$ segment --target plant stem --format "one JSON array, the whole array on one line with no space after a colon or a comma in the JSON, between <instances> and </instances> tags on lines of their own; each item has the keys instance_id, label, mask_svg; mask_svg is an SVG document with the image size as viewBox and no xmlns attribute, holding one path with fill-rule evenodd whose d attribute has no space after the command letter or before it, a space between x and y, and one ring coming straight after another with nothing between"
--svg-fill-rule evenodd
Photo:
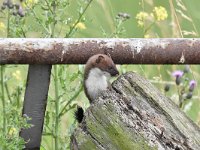
<instances>
[{"instance_id":1,"label":"plant stem","mask_svg":"<svg viewBox=\"0 0 200 150\"><path fill-rule=\"evenodd\" d=\"M53 14L55 13L52 11L52 10L48 0L45 0L46 3L50 12Z\"/></svg>"},{"instance_id":2,"label":"plant stem","mask_svg":"<svg viewBox=\"0 0 200 150\"><path fill-rule=\"evenodd\" d=\"M59 99L58 94L59 96L58 89L58 84L57 71L57 67L55 64L54 69L54 79L55 93L55 117L56 115L55 122L55 150L58 150L58 134L59 120Z\"/></svg>"},{"instance_id":3,"label":"plant stem","mask_svg":"<svg viewBox=\"0 0 200 150\"><path fill-rule=\"evenodd\" d=\"M7 96L9 100L10 104L12 104L12 100L8 87L7 82L4 83L5 87L5 91L6 89Z\"/></svg>"},{"instance_id":4,"label":"plant stem","mask_svg":"<svg viewBox=\"0 0 200 150\"><path fill-rule=\"evenodd\" d=\"M178 101L179 105L178 103L179 108L182 108L183 99L182 95L180 91L180 87L178 86L177 85L177 90L179 98L179 103Z\"/></svg>"},{"instance_id":5,"label":"plant stem","mask_svg":"<svg viewBox=\"0 0 200 150\"><path fill-rule=\"evenodd\" d=\"M7 39L10 35L10 10L8 8L7 17Z\"/></svg>"},{"instance_id":6,"label":"plant stem","mask_svg":"<svg viewBox=\"0 0 200 150\"><path fill-rule=\"evenodd\" d=\"M60 120L59 113L59 112L60 107L59 109L60 100L59 102L60 97L59 99L58 83L58 78L57 69L58 69L56 65L54 67L54 78L55 94L55 118L56 116L55 121L55 127L54 131L56 133L52 135L54 135L55 145L55 150L58 150L59 144L58 146L59 135L58 137L59 133L59 118ZM52 14L54 19L53 24L51 27L51 31L50 36L52 39L55 35L54 36L55 27L57 22L56 17L56 6L57 0L54 0L51 5L52 7L52 8L51 10L50 4L46 1L49 8L49 10Z\"/></svg>"},{"instance_id":7,"label":"plant stem","mask_svg":"<svg viewBox=\"0 0 200 150\"><path fill-rule=\"evenodd\" d=\"M65 36L65 38L71 37L70 36L72 32L73 32L75 28L82 18L86 11L89 6L93 0L90 0L86 6L81 14L80 14L78 19L74 24L70 30Z\"/></svg>"},{"instance_id":8,"label":"plant stem","mask_svg":"<svg viewBox=\"0 0 200 150\"><path fill-rule=\"evenodd\" d=\"M82 84L81 87L79 89L69 101L68 101L60 112L59 117L61 117L65 112L66 114L66 107L76 98L77 98L83 89L83 88Z\"/></svg>"},{"instance_id":9,"label":"plant stem","mask_svg":"<svg viewBox=\"0 0 200 150\"><path fill-rule=\"evenodd\" d=\"M156 22L155 23L155 19L154 22L150 24L147 28L144 29L144 31L143 35L147 35L146 34Z\"/></svg>"},{"instance_id":10,"label":"plant stem","mask_svg":"<svg viewBox=\"0 0 200 150\"><path fill-rule=\"evenodd\" d=\"M23 29L24 28L20 27L22 32L23 38L26 38L26 34Z\"/></svg>"},{"instance_id":11,"label":"plant stem","mask_svg":"<svg viewBox=\"0 0 200 150\"><path fill-rule=\"evenodd\" d=\"M21 88L17 87L17 107L19 110L20 106L20 89Z\"/></svg>"},{"instance_id":12,"label":"plant stem","mask_svg":"<svg viewBox=\"0 0 200 150\"><path fill-rule=\"evenodd\" d=\"M3 110L2 108L3 114L2 112L3 116L3 135L7 134L6 133L6 112L5 103L4 88L4 67L2 64L1 69L1 94L2 104Z\"/></svg>"},{"instance_id":13,"label":"plant stem","mask_svg":"<svg viewBox=\"0 0 200 150\"><path fill-rule=\"evenodd\" d=\"M179 33L181 37L181 38L185 38L184 37L182 33L181 27L179 21L174 7L173 2L172 0L169 0L169 2L172 13L174 16L175 17L174 21L176 24L178 28ZM175 32L175 31L174 30L174 32Z\"/></svg>"},{"instance_id":14,"label":"plant stem","mask_svg":"<svg viewBox=\"0 0 200 150\"><path fill-rule=\"evenodd\" d=\"M3 116L3 135L6 135L6 106L5 102L4 87L4 67L2 64L1 69L1 89L2 95L1 93L2 103L2 104L3 109L2 107L3 114L2 112ZM10 11L8 8L7 15L7 31L6 29L7 35L6 34L7 38L10 36Z\"/></svg>"},{"instance_id":15,"label":"plant stem","mask_svg":"<svg viewBox=\"0 0 200 150\"><path fill-rule=\"evenodd\" d=\"M54 36L55 27L57 22L56 17L56 1L53 1L52 8L53 6L53 9L52 14L54 19L53 23L52 30L50 37L53 38ZM50 10L51 12L51 9Z\"/></svg>"},{"instance_id":16,"label":"plant stem","mask_svg":"<svg viewBox=\"0 0 200 150\"><path fill-rule=\"evenodd\" d=\"M31 9L30 7L30 9L32 12L34 16L34 17L40 26L41 24L41 28L42 26L43 28L47 33L48 34L50 34L49 30L48 30L42 22L40 18L38 16L34 10L35 9Z\"/></svg>"}]
</instances>

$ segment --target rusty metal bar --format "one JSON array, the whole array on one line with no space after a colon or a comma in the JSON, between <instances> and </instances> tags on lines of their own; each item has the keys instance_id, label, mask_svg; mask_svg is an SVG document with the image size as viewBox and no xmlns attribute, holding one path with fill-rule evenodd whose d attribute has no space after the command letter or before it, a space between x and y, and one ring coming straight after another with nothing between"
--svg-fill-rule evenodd
<instances>
[{"instance_id":1,"label":"rusty metal bar","mask_svg":"<svg viewBox=\"0 0 200 150\"><path fill-rule=\"evenodd\" d=\"M27 116L31 118L32 119L27 122L32 125L32 127L27 129L22 129L20 133L20 135L27 143L25 144L26 148L23 150L39 150L40 148L41 139L42 135L44 119L47 101L47 97L48 93L50 79L51 69L51 65L30 65L29 68L27 80L25 95L24 101L23 112L22 111L23 116Z\"/></svg>"},{"instance_id":2,"label":"rusty metal bar","mask_svg":"<svg viewBox=\"0 0 200 150\"><path fill-rule=\"evenodd\" d=\"M8 38L4 39L0 39L0 64L81 64L85 63L90 56L99 53L109 53L112 57L115 63L120 64L186 64L200 64L200 39L95 39L80 39L82 38L76 39L35 39L31 38L21 39L11 39Z\"/></svg>"}]
</instances>

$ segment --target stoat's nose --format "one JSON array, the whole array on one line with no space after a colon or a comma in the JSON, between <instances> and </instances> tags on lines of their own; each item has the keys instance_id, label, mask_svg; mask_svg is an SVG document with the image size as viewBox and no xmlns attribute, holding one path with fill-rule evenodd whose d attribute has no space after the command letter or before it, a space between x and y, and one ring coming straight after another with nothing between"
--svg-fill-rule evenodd
<instances>
[{"instance_id":1,"label":"stoat's nose","mask_svg":"<svg viewBox=\"0 0 200 150\"><path fill-rule=\"evenodd\" d=\"M119 74L118 70L112 69L111 73L110 71L111 76L118 76Z\"/></svg>"},{"instance_id":2,"label":"stoat's nose","mask_svg":"<svg viewBox=\"0 0 200 150\"><path fill-rule=\"evenodd\" d=\"M116 76L118 76L119 75L119 71L117 69L115 77Z\"/></svg>"}]
</instances>

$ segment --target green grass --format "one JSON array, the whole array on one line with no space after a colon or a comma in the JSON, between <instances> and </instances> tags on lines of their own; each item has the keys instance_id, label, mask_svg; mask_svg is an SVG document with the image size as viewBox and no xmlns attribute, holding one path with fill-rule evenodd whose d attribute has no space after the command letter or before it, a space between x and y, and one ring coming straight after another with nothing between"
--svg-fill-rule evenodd
<instances>
[{"instance_id":1,"label":"green grass","mask_svg":"<svg viewBox=\"0 0 200 150\"><path fill-rule=\"evenodd\" d=\"M151 1L147 0L105 0L93 1L86 10L84 14L81 14L84 9L87 5L87 1L79 0L74 1L70 0L64 0L56 7L54 13L52 4L49 9L45 4L45 0L37 2L32 8L24 8L26 11L26 16L21 18L7 14L12 11L5 10L0 12L0 37L4 38L9 37L14 38L27 37L35 37L39 38L52 37L65 37L66 34L70 33L69 37L78 38L95 38L99 37L103 38L107 37L110 38L114 37L125 38L143 38L145 29L150 38L190 37L195 38L199 37L200 30L199 23L200 25L199 12L200 4L193 0L189 1L185 0L179 0L181 5L177 5L177 0L170 4L171 0L166 1L160 0ZM48 103L44 128L44 134L42 138L42 149L54 150L56 146L59 149L69 149L70 136L76 126L73 115L76 104L82 105L85 109L90 105L83 91L79 92L82 84L83 76L82 78L83 69L83 65L58 65L56 68L56 74L53 66L48 99ZM1 99L0 106L1 114L6 111L5 115L0 115L0 133L5 130L5 137L11 136L10 129L16 129L11 140L17 148L20 143L17 137L20 127L26 124L20 122L21 110L22 110L23 100L25 90L28 65L5 65L1 81L0 94ZM118 66L121 73L129 71L135 71L148 79L164 93L164 87L167 82L171 85L171 90L165 94L169 97L177 104L178 101L177 87L171 74L174 70L181 70L185 67L182 65L124 65ZM200 90L200 84L198 83L193 95L192 99L187 101L183 109L190 118L196 122L200 122ZM162 21L157 21L151 26L153 20L148 17L144 23L144 28L139 27L135 17L140 11L144 11L150 16L155 6L162 6L167 10L168 18ZM198 65L191 65L191 72L187 75L189 79L200 81L200 69ZM130 19L121 18L116 21L116 17L119 12L130 14ZM3 128L3 119L12 112L15 112L12 119L6 117L6 129ZM74 26L79 18L81 23L86 27L83 28ZM61 111L65 113L55 120L55 118ZM3 107L2 98L4 97L5 103L5 107ZM174 12L174 9L182 11L182 13ZM0 141L6 141L0 135ZM1 5L4 0L0 0ZM70 99L71 103L67 105ZM54 137L58 134L57 138ZM193 33L193 35L187 33ZM189 18L188 20L185 16Z\"/></svg>"}]
</instances>

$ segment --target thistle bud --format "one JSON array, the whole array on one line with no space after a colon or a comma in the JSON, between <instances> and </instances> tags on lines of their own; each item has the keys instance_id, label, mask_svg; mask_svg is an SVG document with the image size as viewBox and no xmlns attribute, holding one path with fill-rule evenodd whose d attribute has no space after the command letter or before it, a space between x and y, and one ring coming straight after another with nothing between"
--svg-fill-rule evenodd
<instances>
[{"instance_id":1,"label":"thistle bud","mask_svg":"<svg viewBox=\"0 0 200 150\"><path fill-rule=\"evenodd\" d=\"M3 5L3 6L7 6L8 4L8 0L4 0Z\"/></svg>"},{"instance_id":2,"label":"thistle bud","mask_svg":"<svg viewBox=\"0 0 200 150\"><path fill-rule=\"evenodd\" d=\"M196 85L196 82L193 80L191 80L189 84L189 90L191 93L194 89Z\"/></svg>"},{"instance_id":3,"label":"thistle bud","mask_svg":"<svg viewBox=\"0 0 200 150\"><path fill-rule=\"evenodd\" d=\"M14 11L12 14L15 16L17 16L17 12Z\"/></svg>"},{"instance_id":4,"label":"thistle bud","mask_svg":"<svg viewBox=\"0 0 200 150\"><path fill-rule=\"evenodd\" d=\"M186 97L186 99L191 99L193 95L193 93L191 92L189 92Z\"/></svg>"},{"instance_id":5,"label":"thistle bud","mask_svg":"<svg viewBox=\"0 0 200 150\"><path fill-rule=\"evenodd\" d=\"M170 89L170 85L168 84L166 84L164 88L165 92L168 92Z\"/></svg>"},{"instance_id":6,"label":"thistle bud","mask_svg":"<svg viewBox=\"0 0 200 150\"><path fill-rule=\"evenodd\" d=\"M181 81L181 77L176 77L176 81L175 79L176 85L180 85Z\"/></svg>"},{"instance_id":7,"label":"thistle bud","mask_svg":"<svg viewBox=\"0 0 200 150\"><path fill-rule=\"evenodd\" d=\"M190 70L190 66L189 65L185 65L185 67L183 71L184 73L188 73Z\"/></svg>"},{"instance_id":8,"label":"thistle bud","mask_svg":"<svg viewBox=\"0 0 200 150\"><path fill-rule=\"evenodd\" d=\"M124 20L130 19L130 15L126 13L119 12L117 15L118 20L120 18Z\"/></svg>"},{"instance_id":9,"label":"thistle bud","mask_svg":"<svg viewBox=\"0 0 200 150\"><path fill-rule=\"evenodd\" d=\"M14 6L17 10L21 7L20 6L19 4L15 4Z\"/></svg>"},{"instance_id":10,"label":"thistle bud","mask_svg":"<svg viewBox=\"0 0 200 150\"><path fill-rule=\"evenodd\" d=\"M1 6L1 10L3 10L7 7L4 5L3 5Z\"/></svg>"},{"instance_id":11,"label":"thistle bud","mask_svg":"<svg viewBox=\"0 0 200 150\"><path fill-rule=\"evenodd\" d=\"M9 4L8 7L9 9L13 9L14 8L13 4Z\"/></svg>"},{"instance_id":12,"label":"thistle bud","mask_svg":"<svg viewBox=\"0 0 200 150\"><path fill-rule=\"evenodd\" d=\"M18 12L17 12L20 17L24 17L25 15L25 13L22 7L20 6L18 10Z\"/></svg>"},{"instance_id":13,"label":"thistle bud","mask_svg":"<svg viewBox=\"0 0 200 150\"><path fill-rule=\"evenodd\" d=\"M8 8L11 9L14 7L14 6L11 0L8 0L7 3Z\"/></svg>"}]
</instances>

